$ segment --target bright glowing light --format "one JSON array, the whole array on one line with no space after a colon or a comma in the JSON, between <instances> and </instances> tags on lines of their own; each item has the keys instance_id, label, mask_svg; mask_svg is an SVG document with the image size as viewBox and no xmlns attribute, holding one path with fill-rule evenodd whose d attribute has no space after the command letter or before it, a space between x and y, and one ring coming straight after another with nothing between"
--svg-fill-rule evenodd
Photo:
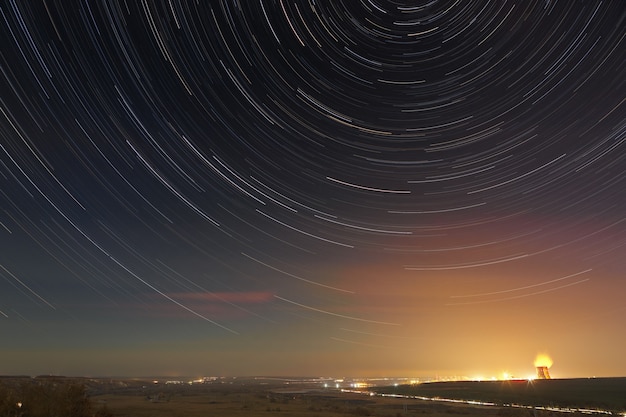
<instances>
[{"instance_id":1,"label":"bright glowing light","mask_svg":"<svg viewBox=\"0 0 626 417\"><path fill-rule=\"evenodd\" d=\"M534 366L537 367L545 367L549 368L552 366L553 362L551 358L546 354L538 354L534 362Z\"/></svg>"}]
</instances>

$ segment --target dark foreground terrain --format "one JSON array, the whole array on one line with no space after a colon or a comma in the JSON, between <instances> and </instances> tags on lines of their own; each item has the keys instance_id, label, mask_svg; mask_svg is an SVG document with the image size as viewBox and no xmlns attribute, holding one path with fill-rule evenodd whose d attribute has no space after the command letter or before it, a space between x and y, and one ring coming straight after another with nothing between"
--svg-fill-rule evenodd
<instances>
[{"instance_id":1,"label":"dark foreground terrain","mask_svg":"<svg viewBox=\"0 0 626 417\"><path fill-rule=\"evenodd\" d=\"M0 410L0 417L8 416L37 417L34 406L42 401L32 397L33 391L42 399L65 392L73 392L74 400L82 403L81 416L112 417L155 417L266 416L273 415L297 417L375 416L386 417L415 416L564 416L587 415L593 410L599 415L626 415L626 378L577 379L540 381L456 382L435 383L389 387L374 387L366 390L348 392L337 389L324 388L320 383L301 380L246 378L219 378L201 383L169 383L147 379L103 379L44 377L0 378L0 397L10 391L12 403L20 392L31 396L21 402L21 408L16 409L13 404L7 404L8 415ZM491 405L479 405L475 401L486 402ZM6 398L0 398L0 405L5 402ZM81 392L85 401L79 399ZM605 414L597 413L603 409Z\"/></svg>"},{"instance_id":2,"label":"dark foreground terrain","mask_svg":"<svg viewBox=\"0 0 626 417\"><path fill-rule=\"evenodd\" d=\"M538 406L546 408L573 409L579 409L589 412L601 410L608 411L618 415L626 415L626 378L587 378L583 379L522 380L470 382L447 382L400 386L396 387L381 387L376 389L377 393L385 394L478 401L510 406L515 405Z\"/></svg>"}]
</instances>

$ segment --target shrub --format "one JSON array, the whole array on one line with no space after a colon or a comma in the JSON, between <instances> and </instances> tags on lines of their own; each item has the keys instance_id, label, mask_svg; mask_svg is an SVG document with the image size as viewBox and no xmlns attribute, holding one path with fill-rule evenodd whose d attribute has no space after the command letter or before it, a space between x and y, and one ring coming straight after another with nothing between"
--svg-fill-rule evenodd
<instances>
[{"instance_id":1,"label":"shrub","mask_svg":"<svg viewBox=\"0 0 626 417\"><path fill-rule=\"evenodd\" d=\"M85 387L80 384L65 382L48 381L44 382L38 381L29 381L18 386L0 385L0 417L12 417L16 416L29 417L47 417L52 416L75 417L93 417L91 402L87 396Z\"/></svg>"}]
</instances>

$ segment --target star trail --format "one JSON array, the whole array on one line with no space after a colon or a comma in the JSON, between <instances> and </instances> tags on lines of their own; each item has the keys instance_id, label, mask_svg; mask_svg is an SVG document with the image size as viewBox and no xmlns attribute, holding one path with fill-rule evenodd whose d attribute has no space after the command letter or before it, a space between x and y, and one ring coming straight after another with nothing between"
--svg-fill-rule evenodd
<instances>
[{"instance_id":1,"label":"star trail","mask_svg":"<svg viewBox=\"0 0 626 417\"><path fill-rule=\"evenodd\" d=\"M0 324L2 335L0 374L151 375L177 374L268 375L470 375L474 372L525 372L538 352L550 352L555 376L625 376L626 210L626 8L623 1L486 1L298 0L26 1L8 0L0 3Z\"/></svg>"}]
</instances>

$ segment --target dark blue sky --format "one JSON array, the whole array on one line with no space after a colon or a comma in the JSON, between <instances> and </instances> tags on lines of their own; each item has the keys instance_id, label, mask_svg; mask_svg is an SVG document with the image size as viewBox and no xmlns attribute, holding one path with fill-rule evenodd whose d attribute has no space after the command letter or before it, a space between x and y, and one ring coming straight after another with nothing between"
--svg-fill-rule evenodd
<instances>
[{"instance_id":1,"label":"dark blue sky","mask_svg":"<svg viewBox=\"0 0 626 417\"><path fill-rule=\"evenodd\" d=\"M626 232L626 171L624 2L449 1L255 1L159 1L3 2L0 6L0 326L2 337L0 374L141 375L171 374L272 375L490 375L531 373L534 355L545 352L554 358L553 376L624 375L624 284Z\"/></svg>"}]
</instances>

